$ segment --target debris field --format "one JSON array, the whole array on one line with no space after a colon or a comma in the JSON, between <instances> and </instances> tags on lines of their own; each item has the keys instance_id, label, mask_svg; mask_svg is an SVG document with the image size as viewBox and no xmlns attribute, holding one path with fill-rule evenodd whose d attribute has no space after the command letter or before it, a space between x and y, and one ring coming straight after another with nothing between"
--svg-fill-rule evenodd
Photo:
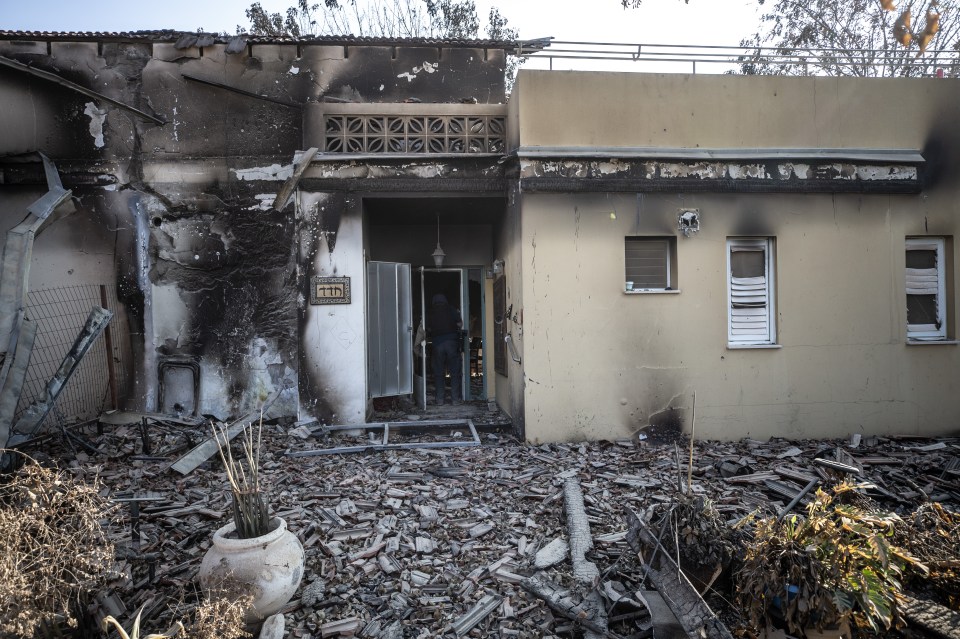
<instances>
[{"instance_id":1,"label":"debris field","mask_svg":"<svg viewBox=\"0 0 960 639\"><path fill-rule=\"evenodd\" d=\"M703 442L638 440L575 444L524 445L501 433L480 433L481 446L422 448L308 456L289 455L330 446L362 446L368 434L329 433L290 426L264 424L260 467L273 513L285 519L306 550L306 571L300 590L284 610L287 637L337 637L388 638L456 636L522 638L585 636L649 638L654 623L645 600L644 563L628 542L628 511L643 514L677 502L684 492L706 499L729 526L752 514L779 515L811 482L836 479L830 466L812 463L816 457L854 468L865 493L884 508L905 515L932 501L955 513L960 505L960 438L858 437L840 440ZM152 633L166 630L175 619L174 604L188 605L197 598L194 578L213 531L230 521L229 495L219 460L214 456L184 476L170 469L172 462L210 434L205 426L155 417L136 423L107 424L96 434L86 427L87 448L63 448L70 440L48 440L45 449L79 478L101 477L104 495L118 502L117 518L110 531L116 545L125 549L120 579L97 599L102 610L127 624L142 605L141 626ZM570 562L584 555L596 568L589 597L605 614L603 630L552 605L530 585L545 584L561 594L584 583ZM590 537L585 548L569 537L567 505L571 481L578 481ZM752 636L730 603L732 596L717 585L703 596L737 636ZM794 508L799 512L812 496L806 493ZM453 431L443 441L471 435ZM911 604L926 609L920 595Z\"/></svg>"}]
</instances>

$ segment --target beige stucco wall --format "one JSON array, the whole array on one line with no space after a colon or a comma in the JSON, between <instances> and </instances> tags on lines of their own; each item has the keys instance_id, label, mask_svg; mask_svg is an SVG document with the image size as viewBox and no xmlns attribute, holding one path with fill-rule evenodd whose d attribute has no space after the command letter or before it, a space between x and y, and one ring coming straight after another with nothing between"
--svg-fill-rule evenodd
<instances>
[{"instance_id":1,"label":"beige stucco wall","mask_svg":"<svg viewBox=\"0 0 960 639\"><path fill-rule=\"evenodd\" d=\"M514 187L508 195L506 215L494 242L494 259L503 259L506 297L505 304L507 308L512 306L516 315L522 318L524 275L525 268L521 225L520 194ZM523 432L525 419L524 400L524 391L526 380L524 365L524 334L522 322L514 322L510 319L494 317L494 321L500 320L506 323L506 331L512 338L520 362L514 361L508 345L504 351L504 364L506 376L494 370L495 358L491 358L490 372L492 384L488 383L499 407L511 416L515 429ZM491 295L488 299L488 307L493 309L494 299L491 286ZM492 345L495 341L491 339L486 343Z\"/></svg>"},{"instance_id":2,"label":"beige stucco wall","mask_svg":"<svg viewBox=\"0 0 960 639\"><path fill-rule=\"evenodd\" d=\"M526 438L537 441L628 437L673 407L689 432L693 392L697 394L696 436L730 439L746 436L827 437L852 433L929 434L956 431L960 422L960 399L955 392L960 368L960 345L907 346L903 240L911 235L957 236L957 145L940 127L959 118L960 86L950 82L812 79L521 72L520 141L523 146L637 146L739 148L895 148L924 150L929 179L920 195L728 193L523 194L522 207L524 397ZM773 236L776 244L777 349L730 350L727 346L725 241L730 236ZM678 294L624 294L624 236L675 235L678 208L700 208L703 229L697 236L677 238ZM950 337L956 337L957 307L955 297L949 300ZM955 270L955 242L947 242ZM582 100L561 100L562 94L583 96Z\"/></svg>"},{"instance_id":3,"label":"beige stucco wall","mask_svg":"<svg viewBox=\"0 0 960 639\"><path fill-rule=\"evenodd\" d=\"M922 148L932 126L948 127L960 89L951 79L878 79L579 72L556 72L523 70L518 74L520 144L526 146L639 146L725 148Z\"/></svg>"}]
</instances>

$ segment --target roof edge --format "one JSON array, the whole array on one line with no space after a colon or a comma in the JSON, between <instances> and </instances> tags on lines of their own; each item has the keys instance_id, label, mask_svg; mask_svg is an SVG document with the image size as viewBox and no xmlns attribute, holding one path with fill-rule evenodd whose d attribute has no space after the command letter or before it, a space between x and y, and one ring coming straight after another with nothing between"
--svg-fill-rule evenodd
<instances>
[{"instance_id":1,"label":"roof edge","mask_svg":"<svg viewBox=\"0 0 960 639\"><path fill-rule=\"evenodd\" d=\"M575 158L608 158L701 161L754 160L758 161L781 160L840 161L922 164L925 160L920 151L915 149L869 149L851 148L847 149L795 148L714 148L626 147L567 147L521 146L515 151L520 159Z\"/></svg>"}]
</instances>

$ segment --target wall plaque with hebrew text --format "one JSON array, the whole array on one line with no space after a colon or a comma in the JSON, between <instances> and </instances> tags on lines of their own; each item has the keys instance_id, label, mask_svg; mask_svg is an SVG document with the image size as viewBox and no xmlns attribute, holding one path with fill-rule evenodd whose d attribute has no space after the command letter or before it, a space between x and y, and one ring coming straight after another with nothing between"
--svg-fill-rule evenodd
<instances>
[{"instance_id":1,"label":"wall plaque with hebrew text","mask_svg":"<svg viewBox=\"0 0 960 639\"><path fill-rule=\"evenodd\" d=\"M311 281L310 304L314 305L329 304L351 304L350 277L330 277L312 276Z\"/></svg>"}]
</instances>

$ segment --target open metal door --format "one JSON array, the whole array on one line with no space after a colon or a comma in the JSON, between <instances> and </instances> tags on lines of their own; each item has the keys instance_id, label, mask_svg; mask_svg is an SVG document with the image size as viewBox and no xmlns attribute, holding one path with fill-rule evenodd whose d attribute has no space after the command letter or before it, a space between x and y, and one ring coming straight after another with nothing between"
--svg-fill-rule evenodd
<instances>
[{"instance_id":1,"label":"open metal door","mask_svg":"<svg viewBox=\"0 0 960 639\"><path fill-rule=\"evenodd\" d=\"M411 276L411 268L409 264L370 261L367 266L367 294L366 298L367 324L367 372L369 397L373 398L386 396L407 395L413 393L413 338Z\"/></svg>"},{"instance_id":2,"label":"open metal door","mask_svg":"<svg viewBox=\"0 0 960 639\"><path fill-rule=\"evenodd\" d=\"M428 372L426 352L427 344L425 332L425 314L426 310L424 280L424 268L420 267L420 284L419 288L420 292L419 300L420 310L419 314L420 320L420 325L417 330L424 330L423 338L417 347L415 355L419 361L419 366L415 366L414 371L414 391L416 404L421 409L426 409L427 378Z\"/></svg>"}]
</instances>

